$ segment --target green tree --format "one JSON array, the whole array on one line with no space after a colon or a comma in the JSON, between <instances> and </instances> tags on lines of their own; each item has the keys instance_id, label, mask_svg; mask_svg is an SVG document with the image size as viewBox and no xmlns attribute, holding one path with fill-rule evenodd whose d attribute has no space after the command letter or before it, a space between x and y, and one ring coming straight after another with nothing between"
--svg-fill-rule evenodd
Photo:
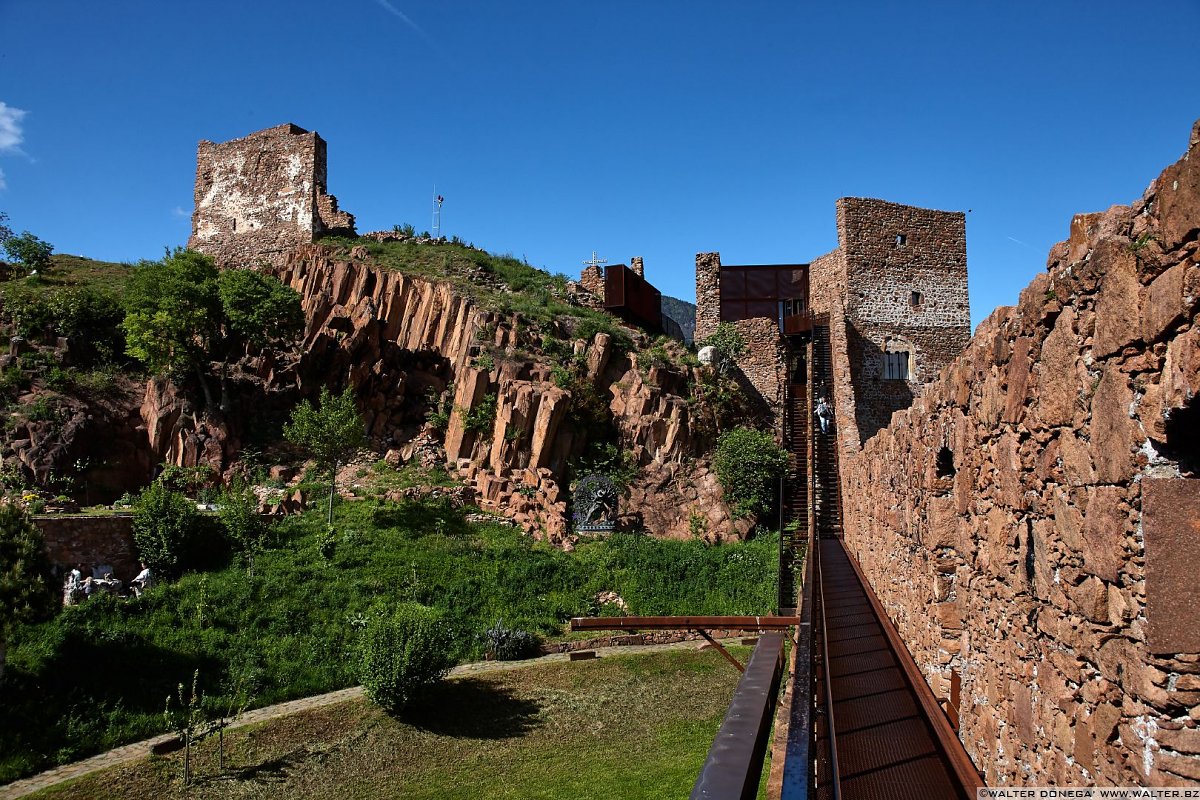
<instances>
[{"instance_id":1,"label":"green tree","mask_svg":"<svg viewBox=\"0 0 1200 800\"><path fill-rule=\"evenodd\" d=\"M356 406L352 388L348 386L340 395L332 395L327 388L322 388L318 404L301 403L293 410L290 421L284 426L284 437L316 461L318 469L328 473L330 480L328 522L332 526L337 470L365 444L363 423Z\"/></svg>"},{"instance_id":2,"label":"green tree","mask_svg":"<svg viewBox=\"0 0 1200 800\"><path fill-rule=\"evenodd\" d=\"M727 505L739 516L763 514L772 500L774 483L787 468L787 454L770 433L744 428L734 428L721 435L718 441L713 463L715 472L722 487Z\"/></svg>"},{"instance_id":3,"label":"green tree","mask_svg":"<svg viewBox=\"0 0 1200 800\"><path fill-rule=\"evenodd\" d=\"M417 603L402 603L394 609L371 620L364 631L360 657L360 680L369 698L388 711L396 712L411 702L420 690L435 683L445 675L453 664L451 653L453 640L440 612Z\"/></svg>"},{"instance_id":4,"label":"green tree","mask_svg":"<svg viewBox=\"0 0 1200 800\"><path fill-rule=\"evenodd\" d=\"M2 246L7 240L13 236L13 232L11 228L8 224L9 218L6 212L0 212L0 246Z\"/></svg>"},{"instance_id":5,"label":"green tree","mask_svg":"<svg viewBox=\"0 0 1200 800\"><path fill-rule=\"evenodd\" d=\"M3 677L7 641L16 623L33 621L50 616L55 608L50 572L41 533L24 512L14 504L0 505L0 678Z\"/></svg>"},{"instance_id":6,"label":"green tree","mask_svg":"<svg viewBox=\"0 0 1200 800\"><path fill-rule=\"evenodd\" d=\"M182 561L191 555L201 532L201 519L194 503L180 493L171 490L160 480L154 482L143 491L135 504L133 516L133 535L140 559L155 572L167 577L179 575Z\"/></svg>"},{"instance_id":7,"label":"green tree","mask_svg":"<svg viewBox=\"0 0 1200 800\"><path fill-rule=\"evenodd\" d=\"M227 366L249 345L258 346L301 330L303 319L298 293L267 276L249 270L237 269L219 272L210 257L178 248L160 261L140 263L126 289L126 315L123 324L127 340L127 352L157 373L178 376L195 373L210 409L216 406L208 379L212 362L218 362L221 393L220 411L229 412Z\"/></svg>"},{"instance_id":8,"label":"green tree","mask_svg":"<svg viewBox=\"0 0 1200 800\"><path fill-rule=\"evenodd\" d=\"M53 252L53 246L27 231L19 235L12 235L10 230L9 235L4 238L3 245L9 256L28 270L39 270L43 271L51 265L50 257Z\"/></svg>"}]
</instances>

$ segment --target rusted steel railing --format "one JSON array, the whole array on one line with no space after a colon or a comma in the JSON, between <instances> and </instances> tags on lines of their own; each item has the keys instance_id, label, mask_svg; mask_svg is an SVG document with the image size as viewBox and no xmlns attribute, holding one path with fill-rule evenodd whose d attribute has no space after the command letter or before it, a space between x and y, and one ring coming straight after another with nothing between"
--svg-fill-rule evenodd
<instances>
[{"instance_id":1,"label":"rusted steel railing","mask_svg":"<svg viewBox=\"0 0 1200 800\"><path fill-rule=\"evenodd\" d=\"M814 536L810 528L807 540L804 575L798 613L798 626L793 664L791 704L780 800L805 800L809 797L812 773L813 707L813 589L815 582Z\"/></svg>"},{"instance_id":2,"label":"rusted steel railing","mask_svg":"<svg viewBox=\"0 0 1200 800\"><path fill-rule=\"evenodd\" d=\"M704 798L752 800L757 793L782 671L784 632L769 632L760 637L733 697L728 711L713 743L690 796L694 800Z\"/></svg>"}]
</instances>

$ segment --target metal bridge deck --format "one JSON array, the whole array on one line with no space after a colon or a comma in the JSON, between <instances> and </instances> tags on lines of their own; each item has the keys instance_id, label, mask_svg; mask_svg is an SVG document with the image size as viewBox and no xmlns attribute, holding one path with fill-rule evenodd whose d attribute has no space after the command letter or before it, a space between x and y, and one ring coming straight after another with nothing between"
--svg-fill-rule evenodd
<instances>
[{"instance_id":1,"label":"metal bridge deck","mask_svg":"<svg viewBox=\"0 0 1200 800\"><path fill-rule=\"evenodd\" d=\"M960 754L957 773L952 750L959 742L947 747L945 731L938 732L900 660L910 658L906 652L897 654L840 540L829 538L819 540L821 593L824 597L825 643L828 654L828 670L814 670L818 682L817 697L825 697L824 675L828 673L841 799L914 797L923 800L974 797L976 787L964 785ZM816 766L815 797L834 798L831 748L825 714L816 717ZM820 637L819 615L813 621Z\"/></svg>"}]
</instances>

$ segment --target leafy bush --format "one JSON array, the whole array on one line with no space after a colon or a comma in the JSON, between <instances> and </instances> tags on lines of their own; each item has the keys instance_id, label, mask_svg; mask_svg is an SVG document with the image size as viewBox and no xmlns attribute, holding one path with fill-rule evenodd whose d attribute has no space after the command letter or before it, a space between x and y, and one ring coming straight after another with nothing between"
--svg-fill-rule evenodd
<instances>
[{"instance_id":1,"label":"leafy bush","mask_svg":"<svg viewBox=\"0 0 1200 800\"><path fill-rule=\"evenodd\" d=\"M454 663L451 656L453 641L440 613L431 608L414 603L403 603L390 612L376 617L368 623L363 635L359 678L369 698L388 711L395 712L409 704L421 690L441 679Z\"/></svg>"},{"instance_id":2,"label":"leafy bush","mask_svg":"<svg viewBox=\"0 0 1200 800\"><path fill-rule=\"evenodd\" d=\"M502 661L521 660L535 656L539 651L539 640L535 634L521 629L511 628L504 625L502 618L484 633L483 638L485 649L494 659Z\"/></svg>"},{"instance_id":3,"label":"leafy bush","mask_svg":"<svg viewBox=\"0 0 1200 800\"><path fill-rule=\"evenodd\" d=\"M69 337L85 356L104 362L112 361L120 356L126 344L119 327L124 315L119 301L113 293L88 287L67 287L51 289L11 284L3 289L3 318L13 324L18 334L28 338L50 335Z\"/></svg>"},{"instance_id":4,"label":"leafy bush","mask_svg":"<svg viewBox=\"0 0 1200 800\"><path fill-rule=\"evenodd\" d=\"M714 461L714 469L724 490L726 503L740 516L758 515L764 512L772 500L774 483L787 468L787 454L775 441L770 433L744 428L735 428L721 435L718 441Z\"/></svg>"},{"instance_id":5,"label":"leafy bush","mask_svg":"<svg viewBox=\"0 0 1200 800\"><path fill-rule=\"evenodd\" d=\"M0 645L5 641L16 623L49 616L55 610L51 590L50 569L46 556L41 532L20 508L12 504L0 505ZM0 646L0 677L3 673L3 648Z\"/></svg>"},{"instance_id":6,"label":"leafy bush","mask_svg":"<svg viewBox=\"0 0 1200 800\"><path fill-rule=\"evenodd\" d=\"M154 571L165 577L175 576L180 573L182 563L192 555L196 549L202 528L200 517L193 502L181 494L170 490L160 481L156 481L143 491L135 504L133 519L133 535L140 559Z\"/></svg>"},{"instance_id":7,"label":"leafy bush","mask_svg":"<svg viewBox=\"0 0 1200 800\"><path fill-rule=\"evenodd\" d=\"M736 364L738 358L745 354L747 346L744 338L733 324L728 322L723 322L718 325L713 334L698 343L700 347L713 346L716 352L713 364L715 369L719 372L725 373L731 371Z\"/></svg>"},{"instance_id":8,"label":"leafy bush","mask_svg":"<svg viewBox=\"0 0 1200 800\"><path fill-rule=\"evenodd\" d=\"M466 430L476 432L486 431L493 426L497 409L497 394L489 394L484 396L474 408L468 409L459 409Z\"/></svg>"}]
</instances>

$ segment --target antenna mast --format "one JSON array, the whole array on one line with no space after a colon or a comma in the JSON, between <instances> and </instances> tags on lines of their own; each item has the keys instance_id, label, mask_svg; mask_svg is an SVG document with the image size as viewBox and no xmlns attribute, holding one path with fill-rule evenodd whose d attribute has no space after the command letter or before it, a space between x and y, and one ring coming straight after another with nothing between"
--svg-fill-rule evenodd
<instances>
[{"instance_id":1,"label":"antenna mast","mask_svg":"<svg viewBox=\"0 0 1200 800\"><path fill-rule=\"evenodd\" d=\"M433 239L441 239L441 208L445 198L437 192L435 184L433 195L432 230Z\"/></svg>"}]
</instances>

